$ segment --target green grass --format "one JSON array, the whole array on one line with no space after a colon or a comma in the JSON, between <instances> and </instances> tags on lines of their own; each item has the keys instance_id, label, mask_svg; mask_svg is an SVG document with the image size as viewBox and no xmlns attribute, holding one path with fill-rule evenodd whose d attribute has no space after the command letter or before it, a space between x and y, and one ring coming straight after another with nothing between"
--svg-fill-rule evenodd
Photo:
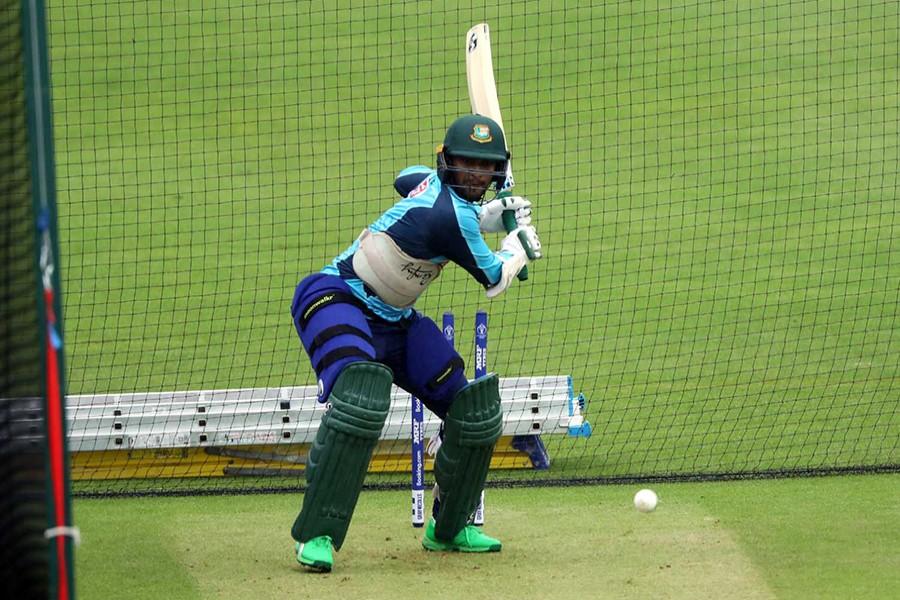
<instances>
[{"instance_id":1,"label":"green grass","mask_svg":"<svg viewBox=\"0 0 900 600\"><path fill-rule=\"evenodd\" d=\"M49 3L69 392L74 394L312 384L312 376L287 312L296 281L323 266L394 200L392 177L407 164L433 163L433 150L452 118L468 110L461 41L467 26L482 19L491 23L498 82L520 190L533 199L546 258L530 267L531 279L488 305L478 285L459 269L448 269L418 306L435 319L447 308L457 312L460 348L471 348L471 322L476 308L490 308L492 369L504 375L571 374L596 433L590 440L549 439L557 474L596 476L897 464L900 423L895 406L900 390L897 282L900 278L897 204L900 124L899 4L801 1L788 3L584 2L370 2L200 3L188 10L172 10L165 2L80 2Z\"/></svg>"},{"instance_id":2,"label":"green grass","mask_svg":"<svg viewBox=\"0 0 900 600\"><path fill-rule=\"evenodd\" d=\"M84 540L76 555L78 597L87 600L107 598L125 593L134 600L157 598L175 599L322 597L339 593L343 599L392 600L445 594L447 589L471 599L537 598L684 599L724 598L796 600L889 599L900 584L900 516L896 509L897 475L885 475L716 483L661 484L654 487L661 499L657 512L647 515L636 513L630 503L637 486L487 490L487 531L504 540L504 551L495 555L470 556L426 553L420 546L421 531L410 527L407 515L408 493L376 492L363 494L344 548L336 555L336 568L330 575L309 574L293 561L289 529L302 498L298 495L260 495L220 497L77 500L73 508Z\"/></svg>"}]
</instances>

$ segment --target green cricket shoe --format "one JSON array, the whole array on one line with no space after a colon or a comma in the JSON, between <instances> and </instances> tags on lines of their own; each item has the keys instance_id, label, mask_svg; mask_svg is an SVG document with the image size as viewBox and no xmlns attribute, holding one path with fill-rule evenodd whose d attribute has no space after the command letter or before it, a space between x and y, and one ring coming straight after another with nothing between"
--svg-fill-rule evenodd
<instances>
[{"instance_id":1,"label":"green cricket shoe","mask_svg":"<svg viewBox=\"0 0 900 600\"><path fill-rule=\"evenodd\" d=\"M464 528L450 542L443 542L436 539L434 535L435 519L431 518L425 532L422 544L426 550L437 551L482 552L500 552L503 544L498 540L485 535L480 528L470 524Z\"/></svg>"},{"instance_id":2,"label":"green cricket shoe","mask_svg":"<svg viewBox=\"0 0 900 600\"><path fill-rule=\"evenodd\" d=\"M321 572L331 572L333 565L332 542L331 536L322 536L311 539L305 543L297 543L295 549L297 561L301 564L314 570Z\"/></svg>"}]
</instances>

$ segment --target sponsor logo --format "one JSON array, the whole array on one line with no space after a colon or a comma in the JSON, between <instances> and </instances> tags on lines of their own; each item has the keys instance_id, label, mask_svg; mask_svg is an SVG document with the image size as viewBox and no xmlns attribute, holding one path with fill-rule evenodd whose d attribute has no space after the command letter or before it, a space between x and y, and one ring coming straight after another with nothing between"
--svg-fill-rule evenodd
<instances>
[{"instance_id":1,"label":"sponsor logo","mask_svg":"<svg viewBox=\"0 0 900 600\"><path fill-rule=\"evenodd\" d=\"M453 366L451 365L442 373L437 377L436 381L440 383L442 383L451 373L453 369Z\"/></svg>"},{"instance_id":2,"label":"sponsor logo","mask_svg":"<svg viewBox=\"0 0 900 600\"><path fill-rule=\"evenodd\" d=\"M489 125L484 124L477 124L473 126L473 131L469 138L479 143L488 143L494 140L493 139Z\"/></svg>"},{"instance_id":3,"label":"sponsor logo","mask_svg":"<svg viewBox=\"0 0 900 600\"><path fill-rule=\"evenodd\" d=\"M332 301L335 297L334 293L324 296L311 305L305 312L303 317L304 319L308 318L311 313L320 306L326 303Z\"/></svg>"},{"instance_id":4,"label":"sponsor logo","mask_svg":"<svg viewBox=\"0 0 900 600\"><path fill-rule=\"evenodd\" d=\"M177 433L145 434L141 434L127 437L127 447L131 449L154 449L172 447L186 447L191 445L191 438L189 433L181 432Z\"/></svg>"},{"instance_id":5,"label":"sponsor logo","mask_svg":"<svg viewBox=\"0 0 900 600\"><path fill-rule=\"evenodd\" d=\"M166 459L173 459L177 460L181 459L188 458L188 448L152 448L144 450L139 449L129 450L126 455L128 460L136 460L157 459L165 460Z\"/></svg>"},{"instance_id":6,"label":"sponsor logo","mask_svg":"<svg viewBox=\"0 0 900 600\"><path fill-rule=\"evenodd\" d=\"M428 188L429 182L429 178L427 178L422 182L408 194L408 197L411 198L415 197L423 192Z\"/></svg>"},{"instance_id":7,"label":"sponsor logo","mask_svg":"<svg viewBox=\"0 0 900 600\"><path fill-rule=\"evenodd\" d=\"M271 432L259 432L255 433L247 433L225 434L225 441L234 444L242 444L246 445L250 444L269 443L274 443L278 442L278 438L276 434Z\"/></svg>"}]
</instances>

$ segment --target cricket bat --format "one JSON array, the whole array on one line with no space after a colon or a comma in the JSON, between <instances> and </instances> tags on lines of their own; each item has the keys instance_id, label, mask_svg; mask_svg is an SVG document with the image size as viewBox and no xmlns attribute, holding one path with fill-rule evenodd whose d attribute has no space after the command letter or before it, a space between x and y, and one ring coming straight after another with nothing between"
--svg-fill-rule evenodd
<instances>
[{"instance_id":1,"label":"cricket bat","mask_svg":"<svg viewBox=\"0 0 900 600\"><path fill-rule=\"evenodd\" d=\"M489 29L488 25L483 23L474 26L468 30L465 40L466 68L469 95L472 112L488 117L497 122L506 136L501 114L493 69ZM512 194L508 191L515 185L510 162L508 160L506 182L498 194L498 199ZM515 216L512 211L505 211L503 215L503 222L508 233L516 228ZM533 250L527 242L524 234L520 233L519 238L530 260L535 258ZM528 279L527 266L518 273L518 279L523 281Z\"/></svg>"}]
</instances>

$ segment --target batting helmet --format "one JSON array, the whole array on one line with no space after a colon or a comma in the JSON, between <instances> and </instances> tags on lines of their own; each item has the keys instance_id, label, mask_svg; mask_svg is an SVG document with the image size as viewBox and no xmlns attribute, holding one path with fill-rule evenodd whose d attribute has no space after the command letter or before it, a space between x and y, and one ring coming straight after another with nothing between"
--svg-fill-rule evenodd
<instances>
[{"instance_id":1,"label":"batting helmet","mask_svg":"<svg viewBox=\"0 0 900 600\"><path fill-rule=\"evenodd\" d=\"M492 119L479 115L466 115L454 121L447 130L443 144L437 149L438 175L443 183L447 171L455 170L449 164L447 157L460 156L495 161L495 174L492 180L497 190L505 183L507 167L510 155L507 149L504 134L500 126Z\"/></svg>"}]
</instances>

